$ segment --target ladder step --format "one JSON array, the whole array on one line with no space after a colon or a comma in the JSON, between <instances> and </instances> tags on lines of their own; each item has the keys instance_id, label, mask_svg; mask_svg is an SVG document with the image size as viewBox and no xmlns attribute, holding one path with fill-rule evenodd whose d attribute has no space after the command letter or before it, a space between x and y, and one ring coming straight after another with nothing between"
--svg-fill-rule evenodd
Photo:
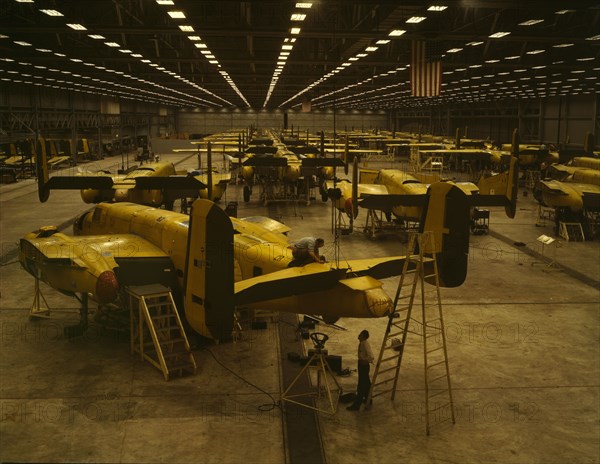
<instances>
[{"instance_id":1,"label":"ladder step","mask_svg":"<svg viewBox=\"0 0 600 464\"><path fill-rule=\"evenodd\" d=\"M447 406L452 404L449 402L447 403L445 403L435 408L431 409L428 410L429 413L431 413L439 410L442 409Z\"/></svg>"},{"instance_id":2,"label":"ladder step","mask_svg":"<svg viewBox=\"0 0 600 464\"><path fill-rule=\"evenodd\" d=\"M176 358L182 356L189 356L190 354L190 352L185 349L184 350L175 352L164 353L163 356L166 359L164 360Z\"/></svg>"},{"instance_id":3,"label":"ladder step","mask_svg":"<svg viewBox=\"0 0 600 464\"><path fill-rule=\"evenodd\" d=\"M394 380L394 378L389 378L373 383L373 387L380 385L382 385L390 382Z\"/></svg>"},{"instance_id":4,"label":"ladder step","mask_svg":"<svg viewBox=\"0 0 600 464\"><path fill-rule=\"evenodd\" d=\"M440 350L444 348L443 346L444 345L440 346L434 349L430 350L427 351L427 354L433 353Z\"/></svg>"},{"instance_id":5,"label":"ladder step","mask_svg":"<svg viewBox=\"0 0 600 464\"><path fill-rule=\"evenodd\" d=\"M400 343L401 344L391 345L385 346L383 349L384 351L393 349L394 350L400 352L403 348L404 345ZM382 362L384 361L383 359ZM390 359L389 357L388 359Z\"/></svg>"},{"instance_id":6,"label":"ladder step","mask_svg":"<svg viewBox=\"0 0 600 464\"><path fill-rule=\"evenodd\" d=\"M389 389L384 391L383 391L372 394L372 398L374 398L381 395L388 393L393 391L393 389Z\"/></svg>"},{"instance_id":7,"label":"ladder step","mask_svg":"<svg viewBox=\"0 0 600 464\"><path fill-rule=\"evenodd\" d=\"M442 390L434 394L429 395L429 397L427 398L431 399L437 396L444 394L444 393L448 393L448 390Z\"/></svg>"},{"instance_id":8,"label":"ladder step","mask_svg":"<svg viewBox=\"0 0 600 464\"><path fill-rule=\"evenodd\" d=\"M177 337L179 338L174 338L167 340L161 341L159 342L160 346L166 346L170 344L185 342L185 338L181 338ZM144 343L144 346L154 346L154 343L151 341Z\"/></svg>"},{"instance_id":9,"label":"ladder step","mask_svg":"<svg viewBox=\"0 0 600 464\"><path fill-rule=\"evenodd\" d=\"M168 363L167 366L168 370L170 371L182 369L194 369L194 365L190 360L170 365Z\"/></svg>"},{"instance_id":10,"label":"ladder step","mask_svg":"<svg viewBox=\"0 0 600 464\"><path fill-rule=\"evenodd\" d=\"M151 318L153 321L157 321L173 318L177 319L175 314L167 314L165 315L161 315L151 316Z\"/></svg>"},{"instance_id":11,"label":"ladder step","mask_svg":"<svg viewBox=\"0 0 600 464\"><path fill-rule=\"evenodd\" d=\"M399 332L394 332L387 335L387 338L397 337L398 336L402 336L404 334L404 330L403 330Z\"/></svg>"},{"instance_id":12,"label":"ladder step","mask_svg":"<svg viewBox=\"0 0 600 464\"><path fill-rule=\"evenodd\" d=\"M381 359L380 364L384 362L390 361L391 360L398 359L400 356L399 352L398 354ZM399 345L397 346L401 346L403 345Z\"/></svg>"},{"instance_id":13,"label":"ladder step","mask_svg":"<svg viewBox=\"0 0 600 464\"><path fill-rule=\"evenodd\" d=\"M155 330L158 334L158 332L162 332L162 333L176 330L180 330L180 327L177 325L170 325L172 326L160 327L155 327Z\"/></svg>"},{"instance_id":14,"label":"ladder step","mask_svg":"<svg viewBox=\"0 0 600 464\"><path fill-rule=\"evenodd\" d=\"M378 374L379 375L384 374L382 373L388 372L392 370L396 370L399 368L396 366L392 366L394 367L387 368L379 371Z\"/></svg>"},{"instance_id":15,"label":"ladder step","mask_svg":"<svg viewBox=\"0 0 600 464\"><path fill-rule=\"evenodd\" d=\"M430 426L438 426L444 423L445 422L450 421L452 420L452 416L449 416L439 421L433 422L435 423L430 424Z\"/></svg>"},{"instance_id":16,"label":"ladder step","mask_svg":"<svg viewBox=\"0 0 600 464\"><path fill-rule=\"evenodd\" d=\"M447 361L443 360L438 362L437 362L433 364L427 366L427 369L430 369L435 367L446 362Z\"/></svg>"},{"instance_id":17,"label":"ladder step","mask_svg":"<svg viewBox=\"0 0 600 464\"><path fill-rule=\"evenodd\" d=\"M171 306L171 302L168 300L164 301L152 302L148 302L148 300L146 301L146 305L150 310L150 308L154 308L167 305Z\"/></svg>"},{"instance_id":18,"label":"ladder step","mask_svg":"<svg viewBox=\"0 0 600 464\"><path fill-rule=\"evenodd\" d=\"M429 379L429 382L430 384L437 381L442 379L447 378L447 374L443 374L433 379Z\"/></svg>"}]
</instances>

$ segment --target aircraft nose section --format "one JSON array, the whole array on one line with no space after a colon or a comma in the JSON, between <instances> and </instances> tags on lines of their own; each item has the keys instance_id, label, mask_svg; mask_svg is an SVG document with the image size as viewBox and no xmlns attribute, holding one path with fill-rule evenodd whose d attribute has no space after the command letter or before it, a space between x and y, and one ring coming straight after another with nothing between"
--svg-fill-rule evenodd
<instances>
[{"instance_id":1,"label":"aircraft nose section","mask_svg":"<svg viewBox=\"0 0 600 464\"><path fill-rule=\"evenodd\" d=\"M115 275L113 271L103 271L98 277L96 285L96 297L99 303L109 303L113 301L117 298L118 294L119 288L118 282Z\"/></svg>"}]
</instances>

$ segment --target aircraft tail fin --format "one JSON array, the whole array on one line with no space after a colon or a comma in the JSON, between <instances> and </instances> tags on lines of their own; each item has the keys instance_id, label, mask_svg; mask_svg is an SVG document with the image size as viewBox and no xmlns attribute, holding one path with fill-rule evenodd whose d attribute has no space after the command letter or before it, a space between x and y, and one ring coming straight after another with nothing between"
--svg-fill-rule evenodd
<instances>
[{"instance_id":1,"label":"aircraft tail fin","mask_svg":"<svg viewBox=\"0 0 600 464\"><path fill-rule=\"evenodd\" d=\"M594 133L590 132L587 132L584 141L584 152L585 152L590 155L593 153L594 147Z\"/></svg>"},{"instance_id":2,"label":"aircraft tail fin","mask_svg":"<svg viewBox=\"0 0 600 464\"><path fill-rule=\"evenodd\" d=\"M185 273L184 277L185 309L186 318L193 329L204 336L218 341L230 339L233 327L234 315L234 274L233 251L233 227L229 216L211 201L199 199L193 203L190 215Z\"/></svg>"},{"instance_id":3,"label":"aircraft tail fin","mask_svg":"<svg viewBox=\"0 0 600 464\"><path fill-rule=\"evenodd\" d=\"M40 137L37 141L35 151L36 171L38 186L38 195L40 202L45 202L49 199L50 190L48 186L49 176L46 147L45 140Z\"/></svg>"},{"instance_id":4,"label":"aircraft tail fin","mask_svg":"<svg viewBox=\"0 0 600 464\"><path fill-rule=\"evenodd\" d=\"M435 240L426 245L425 253L435 253L437 261L440 285L444 287L456 287L461 285L466 278L467 272L470 225L469 223L471 206L467 194L453 183L438 182L430 185L428 189L428 199L423 211L420 223L420 232L431 231Z\"/></svg>"},{"instance_id":5,"label":"aircraft tail fin","mask_svg":"<svg viewBox=\"0 0 600 464\"><path fill-rule=\"evenodd\" d=\"M478 183L479 190L479 194L472 196L471 206L504 206L506 214L509 218L514 218L516 211L516 205L518 194L518 157L511 156L508 170L502 173L487 177L482 177Z\"/></svg>"}]
</instances>

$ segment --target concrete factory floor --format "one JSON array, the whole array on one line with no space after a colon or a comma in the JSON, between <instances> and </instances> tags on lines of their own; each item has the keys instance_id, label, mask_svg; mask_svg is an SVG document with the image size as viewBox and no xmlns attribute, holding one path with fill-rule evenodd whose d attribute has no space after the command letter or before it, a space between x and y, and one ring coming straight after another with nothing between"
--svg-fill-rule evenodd
<instances>
[{"instance_id":1,"label":"concrete factory floor","mask_svg":"<svg viewBox=\"0 0 600 464\"><path fill-rule=\"evenodd\" d=\"M396 398L376 397L370 410L350 411L340 402L336 414L315 413L305 408L278 407L284 380L301 368L287 359L288 352L312 348L312 341L297 338L296 317L268 316L266 330L246 330L238 343L197 344L194 354L199 369L196 375L165 381L158 370L130 354L126 327L121 331L103 329L90 315L91 326L85 336L67 341L62 328L78 322L77 301L41 285L51 310L49 319L29 319L35 281L17 263L18 238L42 225L62 225L68 233L73 216L90 208L82 202L78 192L54 191L47 203L39 204L34 180L21 180L16 184L0 186L2 265L0 269L0 404L0 462L58 462L281 463L285 462L370 463L478 463L600 463L600 247L598 242L557 241L543 249L536 238L542 234L552 235L552 223L538 225L537 203L520 191L517 218L508 219L501 208L491 208L490 233L471 237L468 278L461 287L441 290L445 320L456 423L446 422L426 435L422 344L417 336L409 334ZM255 193L248 204L243 202L241 185L230 185L220 205L238 200L238 216L267 215L291 226L290 239L312 234L327 239L323 253L332 261L334 254L330 203L272 203L264 207ZM342 367L356 369L357 333L367 327L374 354L378 353L388 319L340 319L337 327L319 324L316 329L329 335L328 353L342 356ZM405 254L406 247L395 234L369 240L360 230L339 239L340 255L345 259ZM336 377L345 392L354 391L358 376ZM117 167L121 160L110 158L80 168ZM385 279L384 290L394 296L399 278ZM192 167L196 160L192 156L177 167ZM163 155L163 160L181 160L182 155ZM366 215L362 211L356 222L361 229ZM438 415L449 415L446 407Z\"/></svg>"}]
</instances>

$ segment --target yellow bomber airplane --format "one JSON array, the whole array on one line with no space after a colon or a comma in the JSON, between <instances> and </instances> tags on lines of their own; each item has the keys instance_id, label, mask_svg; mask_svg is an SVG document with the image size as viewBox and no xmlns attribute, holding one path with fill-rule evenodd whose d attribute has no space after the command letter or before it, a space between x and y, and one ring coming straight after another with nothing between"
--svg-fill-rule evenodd
<instances>
[{"instance_id":1,"label":"yellow bomber airplane","mask_svg":"<svg viewBox=\"0 0 600 464\"><path fill-rule=\"evenodd\" d=\"M78 218L74 224L74 236L65 235L53 227L43 227L21 238L19 260L27 272L65 294L81 297L83 303L89 295L100 304L116 303L126 286L159 283L168 286L174 295L180 312L193 330L206 337L216 340L227 340L232 334L235 308L257 308L320 315L329 323L340 317L381 317L390 313L393 304L378 279L400 274L405 257L401 256L345 261L338 263L313 263L300 267L289 267L292 257L283 225L268 218L249 218L245 220L231 218L213 202L199 199L194 202L190 215L129 203L102 203ZM465 193L450 183L437 182L431 185L425 195L420 196L423 201L422 230L435 231L438 262L438 276L441 286L459 286L466 279L469 232L469 208ZM83 331L87 325L87 305L82 304L80 327Z\"/></svg>"},{"instance_id":2,"label":"yellow bomber airplane","mask_svg":"<svg viewBox=\"0 0 600 464\"><path fill-rule=\"evenodd\" d=\"M590 238L597 234L598 220L600 213L600 170L594 166L598 166L598 160L590 157L579 157L573 159L571 165L552 164L545 173L548 177L537 182L534 188L534 196L539 204L555 209L555 233L558 233L559 222L578 222L583 225L585 237Z\"/></svg>"},{"instance_id":3,"label":"yellow bomber airplane","mask_svg":"<svg viewBox=\"0 0 600 464\"><path fill-rule=\"evenodd\" d=\"M431 174L408 173L397 169L365 170L359 171L355 162L352 182L344 180L337 184L340 192L333 201L336 208L341 212L345 212L352 221L358 216L358 206L360 202L361 206L384 211L389 217L392 213L395 217L405 220L418 221L422 217L424 204L421 197L426 194L431 183L440 181L439 177ZM459 182L445 181L463 191L471 200L472 206L512 205L516 199L518 168L516 156L511 158L508 171L492 176L482 177L477 185L470 182ZM506 209L509 216L514 218L514 205ZM360 198L369 199L361 203ZM376 201L379 207L374 208ZM359 174L362 182L358 182Z\"/></svg>"},{"instance_id":4,"label":"yellow bomber airplane","mask_svg":"<svg viewBox=\"0 0 600 464\"><path fill-rule=\"evenodd\" d=\"M42 148L36 158L38 177L38 192L40 201L45 202L49 198L50 190L57 189L80 189L83 201L87 203L98 203L106 201L122 202L127 201L152 206L164 206L171 210L175 199L186 197L195 198L199 197L206 198L210 197L213 201L218 201L226 190L231 175L211 173L201 174L177 172L173 164L168 162L160 162L150 163L137 167L124 175L112 176L105 172L101 172L95 175L79 176L49 176L48 165L45 148ZM207 184L213 188L207 189Z\"/></svg>"}]
</instances>

